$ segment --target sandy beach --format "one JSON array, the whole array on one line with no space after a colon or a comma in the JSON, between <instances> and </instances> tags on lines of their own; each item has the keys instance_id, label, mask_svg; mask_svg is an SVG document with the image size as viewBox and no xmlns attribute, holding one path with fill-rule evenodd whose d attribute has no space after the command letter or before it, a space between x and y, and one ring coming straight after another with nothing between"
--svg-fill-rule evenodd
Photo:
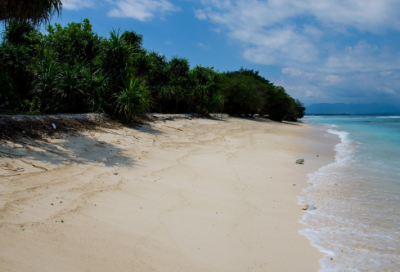
<instances>
[{"instance_id":1,"label":"sandy beach","mask_svg":"<svg viewBox=\"0 0 400 272\"><path fill-rule=\"evenodd\" d=\"M151 122L138 128L107 129L101 132L87 132L34 144L4 142L0 147L0 271L319 271L319 259L324 256L298 230L307 227L299 222L305 212L295 199L308 184L306 175L333 161L335 140L324 136L321 132L299 123L280 123L262 119L227 118L219 120L194 118ZM305 159L304 166L294 163L301 158Z\"/></svg>"}]
</instances>

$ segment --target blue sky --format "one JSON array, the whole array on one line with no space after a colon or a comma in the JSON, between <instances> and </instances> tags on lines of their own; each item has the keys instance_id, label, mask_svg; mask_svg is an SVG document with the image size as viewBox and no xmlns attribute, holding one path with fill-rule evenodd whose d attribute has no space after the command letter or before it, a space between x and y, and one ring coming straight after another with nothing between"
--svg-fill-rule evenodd
<instances>
[{"instance_id":1,"label":"blue sky","mask_svg":"<svg viewBox=\"0 0 400 272\"><path fill-rule=\"evenodd\" d=\"M294 97L298 98L307 105L314 103L372 103L400 104L400 0L268 0L262 1L242 0L92 0L66 0L61 18L54 18L52 23L58 22L64 25L72 21L82 21L85 17L90 20L95 31L106 37L112 28L131 29L144 34L144 47L164 54L169 58L175 55L188 58L192 65L213 66L221 71L236 70L242 67L258 70L262 76L283 87Z\"/></svg>"}]
</instances>

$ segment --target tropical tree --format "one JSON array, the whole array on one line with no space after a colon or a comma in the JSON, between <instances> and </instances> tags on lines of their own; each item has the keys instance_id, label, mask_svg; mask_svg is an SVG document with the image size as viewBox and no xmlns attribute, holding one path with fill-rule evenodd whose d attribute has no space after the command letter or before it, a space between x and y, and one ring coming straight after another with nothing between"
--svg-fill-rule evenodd
<instances>
[{"instance_id":1,"label":"tropical tree","mask_svg":"<svg viewBox=\"0 0 400 272\"><path fill-rule=\"evenodd\" d=\"M272 83L270 83L270 81L259 75L259 71L255 71L252 69L245 69L242 67L237 71L227 72L226 74L230 77L241 75L251 76L252 77L256 80L267 85L271 84L272 85Z\"/></svg>"},{"instance_id":2,"label":"tropical tree","mask_svg":"<svg viewBox=\"0 0 400 272\"><path fill-rule=\"evenodd\" d=\"M55 14L60 15L62 8L62 0L2 0L0 3L0 21L7 23L12 19L16 19L20 21L30 21L36 25L44 22L48 23Z\"/></svg>"},{"instance_id":3,"label":"tropical tree","mask_svg":"<svg viewBox=\"0 0 400 272\"><path fill-rule=\"evenodd\" d=\"M64 65L62 70L60 82L58 88L55 89L54 93L54 97L58 100L62 110L65 112L85 112L85 105L82 105L85 100L85 84L83 76L86 63L80 63L76 62L73 66L68 65Z\"/></svg>"},{"instance_id":4,"label":"tropical tree","mask_svg":"<svg viewBox=\"0 0 400 272\"><path fill-rule=\"evenodd\" d=\"M287 94L284 88L280 86L272 86L269 90L268 97L266 105L266 114L268 114L270 119L277 121L282 121L290 115L291 108L294 104L294 100L291 96Z\"/></svg>"},{"instance_id":5,"label":"tropical tree","mask_svg":"<svg viewBox=\"0 0 400 272\"><path fill-rule=\"evenodd\" d=\"M163 106L164 102L161 94L165 85L167 84L168 80L167 73L166 75L166 70L168 62L165 56L153 51L148 53L147 57L148 63L148 69L146 77L147 84L150 91L151 91L153 104L152 107L155 111L156 109L160 112L163 112Z\"/></svg>"},{"instance_id":6,"label":"tropical tree","mask_svg":"<svg viewBox=\"0 0 400 272\"><path fill-rule=\"evenodd\" d=\"M295 101L296 115L297 118L303 118L305 114L306 107L304 107L304 105L300 100L296 99Z\"/></svg>"},{"instance_id":7,"label":"tropical tree","mask_svg":"<svg viewBox=\"0 0 400 272\"><path fill-rule=\"evenodd\" d=\"M109 105L108 101L111 95L110 88L111 86L110 79L107 73L103 73L101 69L93 72L89 67L84 73L85 79L85 86L87 97L87 105L91 111L96 111L105 112L109 110Z\"/></svg>"},{"instance_id":8,"label":"tropical tree","mask_svg":"<svg viewBox=\"0 0 400 272\"><path fill-rule=\"evenodd\" d=\"M225 98L221 91L217 90L217 91L211 93L208 97L206 101L207 103L205 109L207 114L208 113L213 113L219 112L224 108Z\"/></svg>"},{"instance_id":9,"label":"tropical tree","mask_svg":"<svg viewBox=\"0 0 400 272\"><path fill-rule=\"evenodd\" d=\"M151 102L151 95L144 81L140 79L136 78L137 79L132 79L126 82L124 80L125 86L121 90L121 91L113 95L113 99L115 99L114 106L113 104L115 114L124 121L128 121L136 115L147 112L149 110Z\"/></svg>"},{"instance_id":10,"label":"tropical tree","mask_svg":"<svg viewBox=\"0 0 400 272\"><path fill-rule=\"evenodd\" d=\"M3 42L0 46L0 72L8 75L3 79L8 78L9 82L12 82L13 87L16 97L14 98L20 97L13 101L14 106L17 101L21 98L26 96L29 92L29 86L32 78L27 68L29 64L30 57L27 51L24 47L16 46L8 42ZM5 92L5 90L2 91Z\"/></svg>"},{"instance_id":11,"label":"tropical tree","mask_svg":"<svg viewBox=\"0 0 400 272\"><path fill-rule=\"evenodd\" d=\"M291 97L290 98L290 104L288 105L286 105L288 112L284 119L284 120L291 121L296 121L300 118L304 117L305 113L305 108L301 102L297 99L296 100Z\"/></svg>"},{"instance_id":12,"label":"tropical tree","mask_svg":"<svg viewBox=\"0 0 400 272\"><path fill-rule=\"evenodd\" d=\"M189 61L185 58L181 58L174 56L168 63L165 71L168 78L168 82L162 89L160 93L161 98L174 101L175 106L173 111L176 112L178 111L179 102L183 100L187 94L189 87L189 72L190 68L189 65Z\"/></svg>"},{"instance_id":13,"label":"tropical tree","mask_svg":"<svg viewBox=\"0 0 400 272\"><path fill-rule=\"evenodd\" d=\"M98 59L102 66L104 72L108 73L115 87L121 87L124 85L123 81L130 75L134 74L134 68L132 64L132 59L134 51L134 47L131 45L126 43L122 37L120 31L113 29L110 33L110 37L102 41L101 48L101 52Z\"/></svg>"},{"instance_id":14,"label":"tropical tree","mask_svg":"<svg viewBox=\"0 0 400 272\"><path fill-rule=\"evenodd\" d=\"M218 111L222 109L224 102L224 97L219 90L217 85L218 79L218 73L212 69L214 67L207 67L197 66L190 71L190 78L191 82L189 90L187 92L186 99L189 106L188 111L190 112L194 104L198 106L198 110L204 113L208 113L214 111Z\"/></svg>"},{"instance_id":15,"label":"tropical tree","mask_svg":"<svg viewBox=\"0 0 400 272\"><path fill-rule=\"evenodd\" d=\"M36 30L32 23L28 21L19 21L15 19L11 19L5 27L4 31L3 32L3 40L12 44L16 46L19 46L26 45L28 41L25 37L27 35L31 32L33 32Z\"/></svg>"},{"instance_id":16,"label":"tropical tree","mask_svg":"<svg viewBox=\"0 0 400 272\"><path fill-rule=\"evenodd\" d=\"M221 80L220 87L222 92L226 98L225 105L225 111L231 114L238 114L253 115L260 112L262 107L265 103L265 92L267 88L265 84L255 79L251 76L247 75L235 74L223 75Z\"/></svg>"},{"instance_id":17,"label":"tropical tree","mask_svg":"<svg viewBox=\"0 0 400 272\"><path fill-rule=\"evenodd\" d=\"M58 64L49 54L45 54L43 58L37 62L37 64L32 69L34 79L32 83L32 92L36 95L40 95L45 96L52 93L56 92L59 86L61 78L61 69Z\"/></svg>"},{"instance_id":18,"label":"tropical tree","mask_svg":"<svg viewBox=\"0 0 400 272\"><path fill-rule=\"evenodd\" d=\"M63 27L59 24L55 24L55 27L50 24L47 28L48 35L44 39L43 43L47 50L52 52L57 61L74 65L75 61L83 62L81 61L93 62L95 58L99 56L101 48L102 39L97 34L93 32L89 19L84 19L82 23L70 23L65 27Z\"/></svg>"},{"instance_id":19,"label":"tropical tree","mask_svg":"<svg viewBox=\"0 0 400 272\"><path fill-rule=\"evenodd\" d=\"M143 35L139 34L134 31L124 31L124 32L121 37L125 42L125 43L134 47L134 49L138 50L142 49L143 39Z\"/></svg>"},{"instance_id":20,"label":"tropical tree","mask_svg":"<svg viewBox=\"0 0 400 272\"><path fill-rule=\"evenodd\" d=\"M132 68L132 70L136 77L144 78L148 75L152 67L151 66L151 60L149 57L147 50L137 50L132 47L134 49L131 54L130 64Z\"/></svg>"},{"instance_id":21,"label":"tropical tree","mask_svg":"<svg viewBox=\"0 0 400 272\"><path fill-rule=\"evenodd\" d=\"M8 71L1 71L0 74L0 106L2 110L5 110L9 105L13 105L16 101L18 101L17 93L15 92L15 88L12 79L7 72Z\"/></svg>"},{"instance_id":22,"label":"tropical tree","mask_svg":"<svg viewBox=\"0 0 400 272\"><path fill-rule=\"evenodd\" d=\"M275 86L256 71L242 68L237 71L220 73L211 67L196 66L191 71L188 59L178 57L174 57L168 61L164 55L143 48L143 36L133 31L112 30L108 38L100 37L94 32L88 18L79 23L71 23L64 27L59 24L49 25L46 33L41 33L35 25L34 19L24 17L7 20L0 45L0 110L10 110L16 112L46 113L99 111L111 114L125 121L129 121L133 116L152 110L163 112L198 112L206 114L214 112L223 112L247 116L256 114L269 115L272 120L296 120L304 115L305 108L301 102L291 97L283 87ZM10 4L26 2L21 0L0 0L0 14ZM31 0L34 4L39 0ZM41 0L44 3L51 0Z\"/></svg>"}]
</instances>

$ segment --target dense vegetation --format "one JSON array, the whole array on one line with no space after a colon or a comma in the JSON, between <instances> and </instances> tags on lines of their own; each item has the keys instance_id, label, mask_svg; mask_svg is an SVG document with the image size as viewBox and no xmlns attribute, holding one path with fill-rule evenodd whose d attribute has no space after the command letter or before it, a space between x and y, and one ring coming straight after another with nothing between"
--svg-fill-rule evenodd
<instances>
[{"instance_id":1,"label":"dense vegetation","mask_svg":"<svg viewBox=\"0 0 400 272\"><path fill-rule=\"evenodd\" d=\"M39 24L43 22L49 22L54 14L60 14L62 9L62 4L61 0L0 0L0 21L6 23L10 20L16 19L25 21L29 21L34 24Z\"/></svg>"},{"instance_id":2,"label":"dense vegetation","mask_svg":"<svg viewBox=\"0 0 400 272\"><path fill-rule=\"evenodd\" d=\"M219 72L210 67L197 66L191 69L187 59L178 57L167 58L159 53L147 50L142 47L143 36L133 31L112 30L108 38L100 37L93 31L89 20L85 19L82 23L70 23L66 28L58 24L48 26L46 34L43 34L29 22L25 21L10 20L4 30L0 47L0 110L16 113L21 112L34 114L49 113L62 113L104 112L128 122L135 115L151 111L155 112L170 113L196 112L206 114L214 112L223 112L247 116L256 114L267 115L274 120L296 120L303 117L305 109L301 103L290 96L283 87L276 86L261 76L257 71L244 69L232 72Z\"/></svg>"}]
</instances>

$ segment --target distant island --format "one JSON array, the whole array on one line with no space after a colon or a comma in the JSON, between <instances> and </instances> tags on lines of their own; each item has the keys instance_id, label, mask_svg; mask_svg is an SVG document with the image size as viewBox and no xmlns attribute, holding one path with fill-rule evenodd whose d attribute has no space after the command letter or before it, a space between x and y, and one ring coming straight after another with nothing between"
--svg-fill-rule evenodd
<instances>
[{"instance_id":1,"label":"distant island","mask_svg":"<svg viewBox=\"0 0 400 272\"><path fill-rule=\"evenodd\" d=\"M323 114L374 114L387 115L400 114L400 105L393 105L373 103L369 104L353 104L337 103L333 104L327 103L322 103L318 104L313 104L306 107L306 115Z\"/></svg>"}]
</instances>

